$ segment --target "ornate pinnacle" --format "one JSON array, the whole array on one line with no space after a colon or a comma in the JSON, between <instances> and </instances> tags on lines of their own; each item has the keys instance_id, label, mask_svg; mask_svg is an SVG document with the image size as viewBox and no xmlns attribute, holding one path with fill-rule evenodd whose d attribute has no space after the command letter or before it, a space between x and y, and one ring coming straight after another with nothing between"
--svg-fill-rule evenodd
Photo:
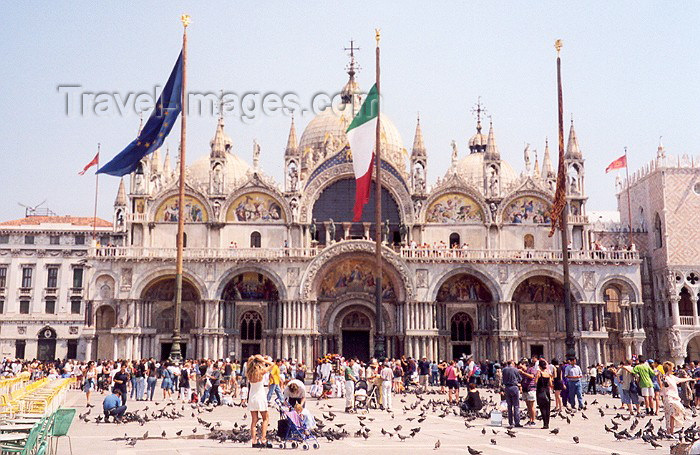
<instances>
[{"instance_id":1,"label":"ornate pinnacle","mask_svg":"<svg viewBox=\"0 0 700 455\"><path fill-rule=\"evenodd\" d=\"M554 46L557 52L557 55L558 57L563 46L563 43L561 39L557 39L555 42Z\"/></svg>"},{"instance_id":2,"label":"ornate pinnacle","mask_svg":"<svg viewBox=\"0 0 700 455\"><path fill-rule=\"evenodd\" d=\"M191 17L190 16L186 14L182 14L180 18L181 21L184 27L187 28L191 21Z\"/></svg>"}]
</instances>

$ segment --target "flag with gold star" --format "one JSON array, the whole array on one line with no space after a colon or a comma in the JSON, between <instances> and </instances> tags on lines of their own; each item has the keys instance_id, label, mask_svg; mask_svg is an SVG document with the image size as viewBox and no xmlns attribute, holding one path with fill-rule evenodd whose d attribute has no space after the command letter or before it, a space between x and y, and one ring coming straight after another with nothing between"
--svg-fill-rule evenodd
<instances>
[{"instance_id":1,"label":"flag with gold star","mask_svg":"<svg viewBox=\"0 0 700 455\"><path fill-rule=\"evenodd\" d=\"M182 105L182 52L181 52L157 102L155 108L137 137L123 150L96 172L117 176L123 176L134 171L143 157L153 152L161 146L171 130L181 111Z\"/></svg>"}]
</instances>

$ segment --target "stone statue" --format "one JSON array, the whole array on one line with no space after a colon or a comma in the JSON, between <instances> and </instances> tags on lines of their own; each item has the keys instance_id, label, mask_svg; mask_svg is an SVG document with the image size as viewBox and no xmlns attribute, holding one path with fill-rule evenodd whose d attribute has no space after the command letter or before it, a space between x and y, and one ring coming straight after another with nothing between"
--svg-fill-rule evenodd
<instances>
[{"instance_id":1,"label":"stone statue","mask_svg":"<svg viewBox=\"0 0 700 455\"><path fill-rule=\"evenodd\" d=\"M579 192L578 187L578 180L576 176L572 175L571 177L571 181L570 186L571 193L577 193Z\"/></svg>"},{"instance_id":2,"label":"stone statue","mask_svg":"<svg viewBox=\"0 0 700 455\"><path fill-rule=\"evenodd\" d=\"M388 244L388 240L390 231L390 223L388 219L386 220L385 221L383 231L383 241Z\"/></svg>"},{"instance_id":3,"label":"stone statue","mask_svg":"<svg viewBox=\"0 0 700 455\"><path fill-rule=\"evenodd\" d=\"M315 217L312 221L312 223L309 227L309 231L311 236L312 241L317 240L316 238L317 234L316 220Z\"/></svg>"},{"instance_id":4,"label":"stone statue","mask_svg":"<svg viewBox=\"0 0 700 455\"><path fill-rule=\"evenodd\" d=\"M489 209L491 213L491 217L494 222L496 221L496 219L497 205L493 202L492 201L489 205Z\"/></svg>"},{"instance_id":5,"label":"stone statue","mask_svg":"<svg viewBox=\"0 0 700 455\"><path fill-rule=\"evenodd\" d=\"M135 185L136 189L135 193L139 194L143 194L145 189L144 186L144 178L143 174L136 173L135 178Z\"/></svg>"},{"instance_id":6,"label":"stone statue","mask_svg":"<svg viewBox=\"0 0 700 455\"><path fill-rule=\"evenodd\" d=\"M529 149L530 144L526 144L524 151L524 161L526 170L528 175L531 169L531 163Z\"/></svg>"},{"instance_id":7,"label":"stone statue","mask_svg":"<svg viewBox=\"0 0 700 455\"><path fill-rule=\"evenodd\" d=\"M223 194L223 183L222 166L220 163L216 163L213 168L212 183L212 192L215 194Z\"/></svg>"},{"instance_id":8,"label":"stone statue","mask_svg":"<svg viewBox=\"0 0 700 455\"><path fill-rule=\"evenodd\" d=\"M422 208L422 201L420 200L415 200L414 205L414 211L417 217L420 213Z\"/></svg>"},{"instance_id":9,"label":"stone statue","mask_svg":"<svg viewBox=\"0 0 700 455\"><path fill-rule=\"evenodd\" d=\"M683 353L682 344L680 333L677 329L669 329L669 335L668 342L670 353L672 357L684 357Z\"/></svg>"},{"instance_id":10,"label":"stone statue","mask_svg":"<svg viewBox=\"0 0 700 455\"><path fill-rule=\"evenodd\" d=\"M452 168L455 169L457 164L458 156L458 151L456 141L452 140L451 144L452 150L452 155L451 160Z\"/></svg>"},{"instance_id":11,"label":"stone statue","mask_svg":"<svg viewBox=\"0 0 700 455\"><path fill-rule=\"evenodd\" d=\"M254 140L253 149L253 168L258 170L259 166L260 151L260 146L257 141L258 140Z\"/></svg>"},{"instance_id":12,"label":"stone statue","mask_svg":"<svg viewBox=\"0 0 700 455\"><path fill-rule=\"evenodd\" d=\"M401 239L402 244L405 244L406 242L406 238L408 233L408 229L406 225L403 223L402 222L399 226L399 231Z\"/></svg>"},{"instance_id":13,"label":"stone statue","mask_svg":"<svg viewBox=\"0 0 700 455\"><path fill-rule=\"evenodd\" d=\"M332 242L335 240L336 230L335 224L333 219L331 217L329 220L328 230L331 241Z\"/></svg>"},{"instance_id":14,"label":"stone statue","mask_svg":"<svg viewBox=\"0 0 700 455\"><path fill-rule=\"evenodd\" d=\"M416 165L414 172L414 190L418 192L423 192L425 189L425 181L423 175L423 170L421 165Z\"/></svg>"},{"instance_id":15,"label":"stone statue","mask_svg":"<svg viewBox=\"0 0 700 455\"><path fill-rule=\"evenodd\" d=\"M296 198L292 198L290 202L290 207L292 211L293 215L293 216L296 220L298 212L298 201Z\"/></svg>"},{"instance_id":16,"label":"stone statue","mask_svg":"<svg viewBox=\"0 0 700 455\"><path fill-rule=\"evenodd\" d=\"M291 165L290 164L288 173L289 181L289 191L295 191L298 180L298 173L295 165Z\"/></svg>"},{"instance_id":17,"label":"stone statue","mask_svg":"<svg viewBox=\"0 0 700 455\"><path fill-rule=\"evenodd\" d=\"M621 177L618 174L615 178L615 187L617 192L619 192L621 191L623 186Z\"/></svg>"},{"instance_id":18,"label":"stone statue","mask_svg":"<svg viewBox=\"0 0 700 455\"><path fill-rule=\"evenodd\" d=\"M213 208L214 216L218 222L218 220L220 212L220 203L219 201L215 201L213 204Z\"/></svg>"},{"instance_id":19,"label":"stone statue","mask_svg":"<svg viewBox=\"0 0 700 455\"><path fill-rule=\"evenodd\" d=\"M493 169L490 176L489 185L489 192L492 197L494 197L498 195L498 174L497 170Z\"/></svg>"}]
</instances>

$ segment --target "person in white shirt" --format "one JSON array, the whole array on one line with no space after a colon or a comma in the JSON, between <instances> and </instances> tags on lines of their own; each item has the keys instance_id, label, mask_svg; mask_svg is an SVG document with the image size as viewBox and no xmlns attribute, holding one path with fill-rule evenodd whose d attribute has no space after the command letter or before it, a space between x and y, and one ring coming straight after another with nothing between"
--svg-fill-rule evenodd
<instances>
[{"instance_id":1,"label":"person in white shirt","mask_svg":"<svg viewBox=\"0 0 700 455\"><path fill-rule=\"evenodd\" d=\"M288 382L283 392L283 396L290 406L294 407L298 403L304 406L306 392L304 383L297 379L293 379Z\"/></svg>"},{"instance_id":2,"label":"person in white shirt","mask_svg":"<svg viewBox=\"0 0 700 455\"><path fill-rule=\"evenodd\" d=\"M594 394L595 396L596 392L596 388L597 372L598 374L597 368L594 364L589 368L588 372L589 376L589 382L588 387L586 393Z\"/></svg>"},{"instance_id":3,"label":"person in white shirt","mask_svg":"<svg viewBox=\"0 0 700 455\"><path fill-rule=\"evenodd\" d=\"M382 380L381 388L381 392L382 406L387 410L391 410L392 404L392 385L394 377L393 371L391 367L389 362L385 361L382 370L381 368L380 376Z\"/></svg>"}]
</instances>

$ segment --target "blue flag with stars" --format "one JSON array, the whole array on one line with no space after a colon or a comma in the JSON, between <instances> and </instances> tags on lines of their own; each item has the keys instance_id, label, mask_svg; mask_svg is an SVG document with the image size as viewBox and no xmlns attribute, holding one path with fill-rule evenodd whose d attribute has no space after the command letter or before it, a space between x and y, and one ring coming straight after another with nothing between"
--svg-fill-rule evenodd
<instances>
[{"instance_id":1,"label":"blue flag with stars","mask_svg":"<svg viewBox=\"0 0 700 455\"><path fill-rule=\"evenodd\" d=\"M134 171L143 157L153 152L161 146L168 135L181 111L182 83L182 51L166 83L153 111L136 139L110 161L100 168L97 172L121 177Z\"/></svg>"}]
</instances>

